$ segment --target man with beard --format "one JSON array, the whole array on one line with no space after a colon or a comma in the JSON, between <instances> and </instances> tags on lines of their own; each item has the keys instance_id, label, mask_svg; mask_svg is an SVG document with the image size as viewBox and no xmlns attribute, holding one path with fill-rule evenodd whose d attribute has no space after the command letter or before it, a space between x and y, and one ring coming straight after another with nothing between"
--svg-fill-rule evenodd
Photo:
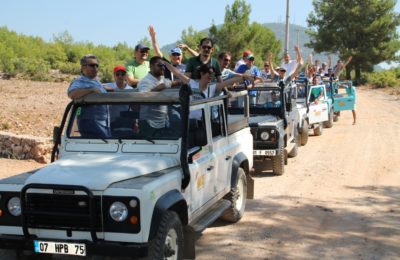
<instances>
[{"instance_id":1,"label":"man with beard","mask_svg":"<svg viewBox=\"0 0 400 260\"><path fill-rule=\"evenodd\" d=\"M153 137L155 132L160 129L169 128L168 111L168 107L165 105L146 105L140 107L140 133L144 136ZM139 82L138 87L138 91L140 92L161 91L167 88L170 88L172 84L171 80L165 79L164 74L165 67L162 62L162 58L158 56L155 56L150 59L150 72Z\"/></svg>"}]
</instances>

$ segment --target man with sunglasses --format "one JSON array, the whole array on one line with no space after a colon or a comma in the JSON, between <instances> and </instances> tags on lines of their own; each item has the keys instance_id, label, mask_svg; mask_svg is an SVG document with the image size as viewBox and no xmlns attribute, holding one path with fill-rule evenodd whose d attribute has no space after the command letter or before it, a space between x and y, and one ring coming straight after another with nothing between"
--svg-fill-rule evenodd
<instances>
[{"instance_id":1,"label":"man with sunglasses","mask_svg":"<svg viewBox=\"0 0 400 260\"><path fill-rule=\"evenodd\" d=\"M229 69L228 67L231 61L231 53L229 52L222 52L218 55L218 59L221 69L222 69L221 74L222 81L224 81L230 79L234 77L240 77L243 75L238 73L237 73Z\"/></svg>"},{"instance_id":2,"label":"man with sunglasses","mask_svg":"<svg viewBox=\"0 0 400 260\"><path fill-rule=\"evenodd\" d=\"M135 46L134 59L130 61L130 62L126 64L128 84L133 87L136 88L138 82L142 79L148 74L149 70L149 62L147 61L149 48L143 44L139 44Z\"/></svg>"},{"instance_id":3,"label":"man with sunglasses","mask_svg":"<svg viewBox=\"0 0 400 260\"><path fill-rule=\"evenodd\" d=\"M168 107L165 105L147 105L145 106L141 106L140 111L140 133L145 136L152 138L157 131L161 129L169 128L168 113ZM155 56L150 59L150 71L139 83L137 88L139 92L161 91L167 88L171 88L172 81L168 79L165 79L164 74L165 67L162 61L162 58L158 56Z\"/></svg>"},{"instance_id":4,"label":"man with sunglasses","mask_svg":"<svg viewBox=\"0 0 400 260\"><path fill-rule=\"evenodd\" d=\"M78 108L76 112L77 114L77 121L79 132L83 138L106 138L110 136L110 124L108 108L106 105L91 105L89 106L83 106ZM105 93L106 90L97 78L99 64L96 55L88 54L81 58L80 62L81 64L81 76L73 81L68 88L68 96L72 99L78 99L90 93Z\"/></svg>"},{"instance_id":5,"label":"man with sunglasses","mask_svg":"<svg viewBox=\"0 0 400 260\"><path fill-rule=\"evenodd\" d=\"M207 64L211 67L213 67L215 71L215 76L213 79L213 81L222 82L220 66L218 60L211 57L214 49L213 46L213 41L209 38L203 38L200 42L199 48L201 53L197 56L189 59L186 65L186 70L185 74L192 79L200 79L200 74L198 70L202 65Z\"/></svg>"}]
</instances>

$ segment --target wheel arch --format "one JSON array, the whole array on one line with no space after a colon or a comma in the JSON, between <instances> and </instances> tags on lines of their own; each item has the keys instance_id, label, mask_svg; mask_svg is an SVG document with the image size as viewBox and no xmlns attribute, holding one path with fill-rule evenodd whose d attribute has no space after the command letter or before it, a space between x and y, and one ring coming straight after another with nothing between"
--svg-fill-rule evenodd
<instances>
[{"instance_id":1,"label":"wheel arch","mask_svg":"<svg viewBox=\"0 0 400 260\"><path fill-rule=\"evenodd\" d=\"M160 197L157 201L154 208L152 216L150 229L149 236L149 241L153 239L157 233L157 229L161 221L164 212L171 210L177 213L183 225L187 225L188 221L188 209L186 201L181 193L177 190L171 190Z\"/></svg>"},{"instance_id":2,"label":"wheel arch","mask_svg":"<svg viewBox=\"0 0 400 260\"><path fill-rule=\"evenodd\" d=\"M239 168L242 168L245 172L247 183L247 194L246 194L248 199L253 199L254 197L254 181L250 175L250 170L249 161L246 155L242 152L241 152L234 156L234 157L232 161L231 182L231 188L236 187L238 180L238 175L237 173Z\"/></svg>"}]
</instances>

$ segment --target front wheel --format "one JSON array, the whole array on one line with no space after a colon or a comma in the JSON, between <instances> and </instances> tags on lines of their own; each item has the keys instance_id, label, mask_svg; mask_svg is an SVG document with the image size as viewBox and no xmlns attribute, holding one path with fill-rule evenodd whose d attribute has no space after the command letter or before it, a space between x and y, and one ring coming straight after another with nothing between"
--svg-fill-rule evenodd
<instances>
[{"instance_id":1,"label":"front wheel","mask_svg":"<svg viewBox=\"0 0 400 260\"><path fill-rule=\"evenodd\" d=\"M317 127L313 129L315 137L316 136L318 136L322 135L323 129L323 128L322 124L319 124L318 127Z\"/></svg>"},{"instance_id":2,"label":"front wheel","mask_svg":"<svg viewBox=\"0 0 400 260\"><path fill-rule=\"evenodd\" d=\"M239 168L237 174L237 183L235 187L231 188L231 191L223 198L231 202L231 207L229 208L222 214L221 219L230 222L234 223L240 220L244 213L246 203L247 189L247 181L245 171L241 168Z\"/></svg>"},{"instance_id":3,"label":"front wheel","mask_svg":"<svg viewBox=\"0 0 400 260\"><path fill-rule=\"evenodd\" d=\"M281 146L279 150L279 155L277 155L272 158L273 168L273 174L278 175L283 175L284 173L284 167L286 163L285 162L287 159L285 155L285 151L282 146Z\"/></svg>"},{"instance_id":4,"label":"front wheel","mask_svg":"<svg viewBox=\"0 0 400 260\"><path fill-rule=\"evenodd\" d=\"M308 131L309 126L307 120L304 120L301 130L301 145L303 146L307 144L308 140Z\"/></svg>"},{"instance_id":5,"label":"front wheel","mask_svg":"<svg viewBox=\"0 0 400 260\"><path fill-rule=\"evenodd\" d=\"M327 128L331 128L333 125L334 117L333 108L331 108L329 113L328 116L328 121L323 122L323 127Z\"/></svg>"},{"instance_id":6,"label":"front wheel","mask_svg":"<svg viewBox=\"0 0 400 260\"><path fill-rule=\"evenodd\" d=\"M158 228L156 236L154 240L150 245L149 254L149 259L171 259L169 260L182 259L183 257L183 230L181 222L176 212L170 211L166 211L162 217L162 219Z\"/></svg>"}]
</instances>

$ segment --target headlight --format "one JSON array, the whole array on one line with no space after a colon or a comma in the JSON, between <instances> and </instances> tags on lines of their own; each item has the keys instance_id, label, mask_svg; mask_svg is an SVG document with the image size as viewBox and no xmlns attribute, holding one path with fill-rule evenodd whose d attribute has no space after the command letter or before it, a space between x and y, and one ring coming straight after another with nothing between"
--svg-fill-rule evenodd
<instances>
[{"instance_id":1,"label":"headlight","mask_svg":"<svg viewBox=\"0 0 400 260\"><path fill-rule=\"evenodd\" d=\"M21 214L21 205L20 198L18 197L13 197L8 201L7 205L8 211L9 211L11 215L16 216L20 216Z\"/></svg>"},{"instance_id":2,"label":"headlight","mask_svg":"<svg viewBox=\"0 0 400 260\"><path fill-rule=\"evenodd\" d=\"M111 217L114 221L121 222L125 220L126 220L128 214L128 210L126 206L126 205L121 202L114 202L110 207L109 212Z\"/></svg>"},{"instance_id":3,"label":"headlight","mask_svg":"<svg viewBox=\"0 0 400 260\"><path fill-rule=\"evenodd\" d=\"M262 140L266 141L267 140L268 140L270 135L269 134L269 133L265 131L263 132L262 132L260 136Z\"/></svg>"}]
</instances>

